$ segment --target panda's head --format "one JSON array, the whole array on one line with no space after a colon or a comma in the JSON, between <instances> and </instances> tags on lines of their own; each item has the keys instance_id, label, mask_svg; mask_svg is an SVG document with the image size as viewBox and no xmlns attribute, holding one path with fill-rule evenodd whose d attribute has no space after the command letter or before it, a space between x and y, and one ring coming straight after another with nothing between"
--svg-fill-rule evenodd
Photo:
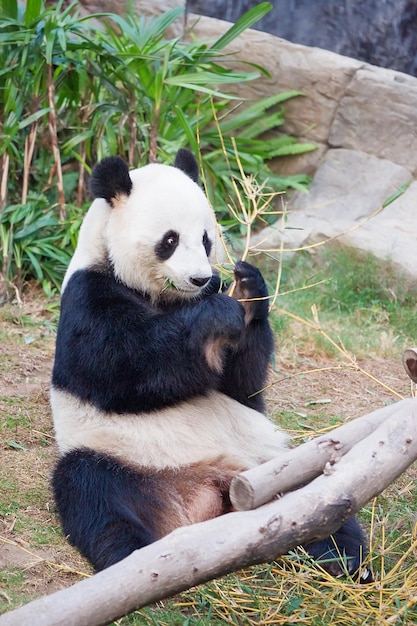
<instances>
[{"instance_id":1,"label":"panda's head","mask_svg":"<svg viewBox=\"0 0 417 626\"><path fill-rule=\"evenodd\" d=\"M70 273L82 265L96 266L108 259L118 280L131 288L148 294L153 300L164 299L188 299L197 296L212 278L212 266L219 251L219 240L215 218L205 195L198 184L198 165L193 155L185 150L179 150L173 166L150 164L141 168L129 171L126 163L119 157L107 157L97 164L93 170L90 182L92 193L96 199L90 209L80 234L78 258Z\"/></svg>"}]
</instances>

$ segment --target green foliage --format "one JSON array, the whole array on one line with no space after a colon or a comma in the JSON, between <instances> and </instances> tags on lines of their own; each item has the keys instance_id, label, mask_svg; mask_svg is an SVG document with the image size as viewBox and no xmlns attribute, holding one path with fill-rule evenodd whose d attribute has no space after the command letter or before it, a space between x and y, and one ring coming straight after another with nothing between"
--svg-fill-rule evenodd
<instances>
[{"instance_id":1,"label":"green foliage","mask_svg":"<svg viewBox=\"0 0 417 626\"><path fill-rule=\"evenodd\" d=\"M51 286L59 289L63 274L71 258L72 246L64 243L74 243L74 234L81 222L81 217L74 214L69 222L61 222L53 209L48 207L47 197L29 195L26 204L9 204L0 214L0 245L3 257L3 276L13 277L13 282L16 289L21 290L25 282L31 279L36 279L43 287L46 292L50 291ZM6 292L2 295L6 300Z\"/></svg>"},{"instance_id":2,"label":"green foliage","mask_svg":"<svg viewBox=\"0 0 417 626\"><path fill-rule=\"evenodd\" d=\"M120 154L134 167L152 161L171 162L178 148L188 146L201 156L201 164L209 195L224 221L229 217L224 203L233 191L230 179L239 176L239 159L247 175L254 175L262 183L267 182L276 191L291 188L306 189L310 179L304 176L280 177L270 171L265 163L275 156L293 154L314 149L314 145L297 143L293 138L277 133L284 120L284 104L287 99L300 96L299 92L286 92L246 106L238 95L233 92L234 86L257 78L263 69L242 61L239 69L229 68L224 47L264 15L271 7L265 2L254 7L213 44L169 38L166 31L180 16L182 9L176 8L157 17L120 16L106 13L80 18L76 1L64 9L62 2L47 6L43 0L29 0L23 5L14 0L0 0L0 184L1 242L3 253L0 268L3 285L2 301L6 299L11 285L20 290L23 280L34 277L51 291L59 282L76 240L73 232L63 240L71 205L82 206L87 200L86 175L94 163L105 155Z\"/></svg>"},{"instance_id":3,"label":"green foliage","mask_svg":"<svg viewBox=\"0 0 417 626\"><path fill-rule=\"evenodd\" d=\"M283 290L294 284L294 277L300 270L304 275L304 286L314 282L323 281L313 290L306 290L302 296L311 301L313 292L313 299L322 309L335 310L339 313L350 312L363 308L379 307L389 312L396 305L403 306L414 305L414 294L409 290L405 279L399 278L397 273L386 263L375 257L370 253L365 253L349 248L328 246L321 255L313 257L307 254L298 254L293 263L288 265L285 271Z\"/></svg>"}]
</instances>

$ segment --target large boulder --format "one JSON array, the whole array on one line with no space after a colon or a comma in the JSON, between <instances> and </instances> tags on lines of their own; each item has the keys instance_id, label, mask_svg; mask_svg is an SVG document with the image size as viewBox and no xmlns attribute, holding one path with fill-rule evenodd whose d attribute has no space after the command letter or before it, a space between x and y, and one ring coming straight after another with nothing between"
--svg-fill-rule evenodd
<instances>
[{"instance_id":1,"label":"large boulder","mask_svg":"<svg viewBox=\"0 0 417 626\"><path fill-rule=\"evenodd\" d=\"M289 202L285 230L269 227L265 229L252 241L261 248L279 249L283 240L285 249L293 251L304 247L311 250L321 243L335 241L373 254L381 259L388 260L401 272L407 273L413 281L417 281L417 181L413 181L410 169L390 161L360 151L344 149L331 149L326 154L316 174L309 193L296 195ZM406 189L398 198L384 206L396 191Z\"/></svg>"}]
</instances>

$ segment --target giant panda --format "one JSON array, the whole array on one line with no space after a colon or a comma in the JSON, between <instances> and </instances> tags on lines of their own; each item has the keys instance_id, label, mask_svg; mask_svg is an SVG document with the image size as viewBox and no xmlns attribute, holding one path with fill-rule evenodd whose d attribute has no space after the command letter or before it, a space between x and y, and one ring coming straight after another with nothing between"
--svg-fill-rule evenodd
<instances>
[{"instance_id":1,"label":"giant panda","mask_svg":"<svg viewBox=\"0 0 417 626\"><path fill-rule=\"evenodd\" d=\"M173 166L152 164L130 171L121 157L107 157L94 167L89 185L95 198L83 221L77 247L64 279L50 397L59 456L52 478L53 493L64 533L98 571L113 564L178 527L199 522L232 511L228 489L233 475L279 455L286 449L288 437L265 416L262 392L273 347L273 338L268 319L268 291L259 269L240 261L234 268L234 291L222 293L219 276L213 268L222 250L215 217L198 180L198 165L192 153L181 148ZM350 519L329 539L305 546L313 557L329 561L331 573L340 574L344 566L331 560L341 555L350 573L358 570L364 550L364 537L355 516Z\"/></svg>"}]
</instances>

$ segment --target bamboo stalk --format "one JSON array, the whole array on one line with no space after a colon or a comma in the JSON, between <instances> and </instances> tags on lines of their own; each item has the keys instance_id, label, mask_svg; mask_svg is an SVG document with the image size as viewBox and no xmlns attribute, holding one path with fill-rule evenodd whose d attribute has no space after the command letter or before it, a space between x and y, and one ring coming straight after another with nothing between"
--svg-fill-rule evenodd
<instances>
[{"instance_id":1,"label":"bamboo stalk","mask_svg":"<svg viewBox=\"0 0 417 626\"><path fill-rule=\"evenodd\" d=\"M22 204L26 204L29 183L30 169L32 161L35 146L38 127L38 121L35 121L31 126L29 135L25 138L24 165L22 187L22 193L21 200Z\"/></svg>"},{"instance_id":2,"label":"bamboo stalk","mask_svg":"<svg viewBox=\"0 0 417 626\"><path fill-rule=\"evenodd\" d=\"M158 135L159 111L155 110L154 113L154 117L153 121L150 126L149 133L149 163L155 163L157 160Z\"/></svg>"},{"instance_id":3,"label":"bamboo stalk","mask_svg":"<svg viewBox=\"0 0 417 626\"><path fill-rule=\"evenodd\" d=\"M48 115L48 124L52 150L54 158L57 178L58 201L59 209L59 216L61 221L66 220L66 213L65 196L63 180L62 167L59 148L57 125L57 116L55 104L55 88L53 78L53 68L51 64L48 64L47 69L47 84L48 104L50 109Z\"/></svg>"},{"instance_id":4,"label":"bamboo stalk","mask_svg":"<svg viewBox=\"0 0 417 626\"><path fill-rule=\"evenodd\" d=\"M80 148L80 160L78 168L77 198L77 206L80 207L82 206L84 197L85 181L85 165L84 165L86 158L86 143L87 142L83 141Z\"/></svg>"},{"instance_id":5,"label":"bamboo stalk","mask_svg":"<svg viewBox=\"0 0 417 626\"><path fill-rule=\"evenodd\" d=\"M135 163L135 154L137 138L137 124L136 113L132 104L131 112L129 114L129 128L130 130L129 134L129 138L128 159L130 167L134 167L138 164ZM156 159L156 151L155 153L155 161Z\"/></svg>"},{"instance_id":6,"label":"bamboo stalk","mask_svg":"<svg viewBox=\"0 0 417 626\"><path fill-rule=\"evenodd\" d=\"M5 152L2 158L2 173L0 187L0 212L2 211L5 205L7 197L7 188L9 168L10 161L9 154Z\"/></svg>"}]
</instances>

